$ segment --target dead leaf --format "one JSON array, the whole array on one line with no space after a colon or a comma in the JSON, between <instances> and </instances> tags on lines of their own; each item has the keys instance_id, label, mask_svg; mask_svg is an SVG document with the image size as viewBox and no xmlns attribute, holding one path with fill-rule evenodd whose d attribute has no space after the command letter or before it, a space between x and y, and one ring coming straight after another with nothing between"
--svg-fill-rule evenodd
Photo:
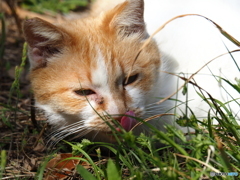
<instances>
[{"instance_id":1,"label":"dead leaf","mask_svg":"<svg viewBox=\"0 0 240 180\"><path fill-rule=\"evenodd\" d=\"M67 160L65 161L66 158L75 157L82 157L80 156L74 156L70 153L62 153L64 154L59 154L55 157L49 161L46 167L46 176L45 180L64 180L64 179L74 175L74 171L76 167L80 162L81 161L77 159Z\"/></svg>"}]
</instances>

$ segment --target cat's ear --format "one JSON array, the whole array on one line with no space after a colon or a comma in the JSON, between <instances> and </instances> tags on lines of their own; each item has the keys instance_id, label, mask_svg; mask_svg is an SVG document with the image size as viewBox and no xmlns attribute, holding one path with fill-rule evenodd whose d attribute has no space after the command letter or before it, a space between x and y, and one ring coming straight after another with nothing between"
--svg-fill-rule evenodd
<instances>
[{"instance_id":1,"label":"cat's ear","mask_svg":"<svg viewBox=\"0 0 240 180\"><path fill-rule=\"evenodd\" d=\"M43 67L47 65L47 59L61 52L63 46L63 42L65 34L54 25L48 22L38 18L34 18L32 19L26 20L23 24L23 29L24 35L29 47L28 52L29 57L31 65L31 68L34 68Z\"/></svg>"},{"instance_id":2,"label":"cat's ear","mask_svg":"<svg viewBox=\"0 0 240 180\"><path fill-rule=\"evenodd\" d=\"M106 14L104 23L109 23L109 25L110 29L114 29L116 31L120 34L123 34L124 36L128 36L132 34L139 33L137 34L144 36L142 37L146 37L147 33L145 28L144 15L144 1L142 0L129 0L117 6Z\"/></svg>"}]
</instances>

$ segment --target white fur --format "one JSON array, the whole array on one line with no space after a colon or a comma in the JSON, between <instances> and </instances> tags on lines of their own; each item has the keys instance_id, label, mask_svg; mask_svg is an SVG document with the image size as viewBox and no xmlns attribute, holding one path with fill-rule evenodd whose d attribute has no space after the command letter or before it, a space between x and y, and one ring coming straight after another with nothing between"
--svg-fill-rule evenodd
<instances>
[{"instance_id":1,"label":"white fur","mask_svg":"<svg viewBox=\"0 0 240 180\"><path fill-rule=\"evenodd\" d=\"M97 68L92 71L92 82L93 86L98 87L96 88L101 88L102 91L107 93L111 92L110 91L108 87L108 73L107 69L103 55L98 47L96 47L97 52L96 62L96 66ZM104 88L106 89L103 89Z\"/></svg>"},{"instance_id":2,"label":"white fur","mask_svg":"<svg viewBox=\"0 0 240 180\"><path fill-rule=\"evenodd\" d=\"M223 43L224 42L230 50L238 49L238 47L234 45L221 35L217 29L207 20L199 17L185 17L174 21L167 25L155 38L158 43L163 56L164 65L160 71L164 71L177 73L184 72L189 77L203 66L209 61L221 54L228 52ZM240 1L234 0L225 1L223 0L214 0L210 1L204 0L184 0L180 1L174 0L167 1L159 0L145 0L145 19L148 31L152 33L165 22L175 16L183 14L196 13L209 17L237 39L240 40L240 26L238 22L240 19ZM227 102L230 98L219 85L218 83L212 75L212 73L223 77L236 84L234 78L240 78L240 73L229 54L215 60L197 74L194 78L199 86L206 90L215 98L224 102ZM199 117L206 117L209 106L201 101L203 100L198 96L193 88L190 84L188 90L190 102L189 105L194 112ZM168 80L169 76L165 73L161 73L161 89L164 85L162 84L168 84L164 92L160 94L163 98L174 92L177 88L177 78L171 77L170 84ZM223 83L229 93L235 98L239 98L240 96L233 88L225 83ZM239 105L232 101L231 107L236 115L239 111ZM240 53L234 53L233 55L239 65ZM171 67L172 62L175 66L174 69L169 70L169 63ZM179 93L179 97L182 101L186 97ZM185 82L180 80L180 86Z\"/></svg>"},{"instance_id":3,"label":"white fur","mask_svg":"<svg viewBox=\"0 0 240 180\"><path fill-rule=\"evenodd\" d=\"M145 106L146 100L145 95L143 91L138 89L137 87L131 87L131 85L128 87L127 85L126 89L128 92L128 93L132 99L133 102L131 103L132 107L136 107L139 108Z\"/></svg>"},{"instance_id":4,"label":"white fur","mask_svg":"<svg viewBox=\"0 0 240 180\"><path fill-rule=\"evenodd\" d=\"M231 51L239 48L223 36L215 26L207 20L203 18L195 16L190 16L175 20L170 23L154 37L158 44L162 55L162 66L160 70L160 79L158 83L159 87L155 89L154 96L162 98L169 96L177 90L185 82L178 78L164 72L177 73L184 73L184 77L189 77L196 72L212 59L222 54L226 54L210 63L207 67L203 68L194 78L199 86L211 94L213 98L226 102L232 100L231 96L235 99L240 97L239 93L226 83L222 81L219 84L212 74L225 78L234 84L236 84L235 78L240 78L240 73L229 54L225 46ZM184 14L199 14L211 19L238 40L240 40L240 10L240 0L186 0L145 0L145 9L144 14L147 30L150 34L154 33L158 28L173 17ZM192 85L188 85L188 95L189 105L197 117L205 118L210 107L198 96ZM161 104L159 108L161 112L166 111L176 105L174 101L168 101ZM229 106L235 115L239 116L240 112L239 104L240 100L237 99L238 103L234 102L229 103ZM186 97L180 93L172 98L177 98L182 101L186 101ZM232 53L239 67L240 53ZM178 106L180 116L182 111L185 112L185 106ZM108 0L99 0L99 5L105 2L110 3ZM118 0L111 3L117 4L125 0ZM226 88L226 91L222 88Z\"/></svg>"},{"instance_id":5,"label":"white fur","mask_svg":"<svg viewBox=\"0 0 240 180\"><path fill-rule=\"evenodd\" d=\"M92 71L92 83L97 92L98 95L103 97L107 99L108 104L107 113L110 114L118 114L120 113L118 109L118 107L114 99L113 98L112 93L109 86L109 77L107 76L110 76L107 68L106 59L105 61L103 55L100 50L99 47L96 47L97 53L96 61L97 65L95 70ZM104 115L106 115L105 112ZM93 107L95 107L94 105Z\"/></svg>"},{"instance_id":6,"label":"white fur","mask_svg":"<svg viewBox=\"0 0 240 180\"><path fill-rule=\"evenodd\" d=\"M46 115L47 116L49 120L48 121L51 125L55 125L61 127L61 126L65 126L67 123L68 125L68 123L64 117L60 114L53 111L51 106L49 105L43 105L36 102L36 104L35 105L40 108L44 110Z\"/></svg>"},{"instance_id":7,"label":"white fur","mask_svg":"<svg viewBox=\"0 0 240 180\"><path fill-rule=\"evenodd\" d=\"M203 18L195 16L190 16L175 20L170 23L154 37L157 41L159 48L162 53L162 64L159 81L159 88L155 88L154 96L164 98L175 92L185 82L177 78L164 72L177 73L184 73L186 78L190 76L204 66L207 62L220 55L228 52L224 44L224 42L229 50L240 49L224 37L214 25L207 20ZM145 0L145 7L144 14L147 30L151 35L162 25L173 17L184 14L199 14L211 19L238 40L240 40L240 9L240 0L182 0ZM218 58L211 63L197 74L194 78L199 86L211 94L212 97L224 102L231 100L231 95L235 99L240 97L239 93L234 90L233 88L223 81L219 84L212 74L223 77L236 84L235 78L240 78L240 73L229 54L227 54L222 57ZM202 118L206 117L210 107L198 96L192 85L188 85L188 104L194 112L196 116ZM163 112L168 110L177 105L173 101L168 101L161 104L159 108ZM106 4L102 9L113 6L125 0L118 0L114 1L106 0L99 0L99 4ZM238 103L234 102L229 103L230 107L236 115L240 115L239 98ZM239 67L240 53L232 53ZM186 102L186 97L180 92L177 96L181 101ZM181 111L185 112L185 106L179 106L178 114L181 115ZM223 86L230 95L228 95L222 87Z\"/></svg>"},{"instance_id":8,"label":"white fur","mask_svg":"<svg viewBox=\"0 0 240 180\"><path fill-rule=\"evenodd\" d=\"M47 39L51 40L52 41L56 41L60 39L61 39L61 34L59 32L55 32L53 31L49 28L44 27L40 26L41 27L36 27L34 28L35 34L46 38Z\"/></svg>"},{"instance_id":9,"label":"white fur","mask_svg":"<svg viewBox=\"0 0 240 180\"><path fill-rule=\"evenodd\" d=\"M81 117L79 117L79 119L83 119L84 121L84 126L87 127L91 127L92 125L91 126L92 120L93 122L96 115L96 113L95 113L93 108L90 106L88 105L86 106L82 109ZM82 114L84 116L84 120L82 116Z\"/></svg>"}]
</instances>

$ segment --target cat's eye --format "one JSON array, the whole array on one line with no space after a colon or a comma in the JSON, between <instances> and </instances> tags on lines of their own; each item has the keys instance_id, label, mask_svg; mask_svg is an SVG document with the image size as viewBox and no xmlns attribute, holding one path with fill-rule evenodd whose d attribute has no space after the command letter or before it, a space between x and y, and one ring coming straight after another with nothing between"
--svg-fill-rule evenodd
<instances>
[{"instance_id":1,"label":"cat's eye","mask_svg":"<svg viewBox=\"0 0 240 180\"><path fill-rule=\"evenodd\" d=\"M95 92L89 89L82 89L74 91L77 95L84 96L92 95L93 94L97 94Z\"/></svg>"},{"instance_id":2,"label":"cat's eye","mask_svg":"<svg viewBox=\"0 0 240 180\"><path fill-rule=\"evenodd\" d=\"M134 74L136 75L131 76L127 79L128 78L125 78L123 83L124 85L125 86L131 84L137 80L139 75L138 74Z\"/></svg>"}]
</instances>

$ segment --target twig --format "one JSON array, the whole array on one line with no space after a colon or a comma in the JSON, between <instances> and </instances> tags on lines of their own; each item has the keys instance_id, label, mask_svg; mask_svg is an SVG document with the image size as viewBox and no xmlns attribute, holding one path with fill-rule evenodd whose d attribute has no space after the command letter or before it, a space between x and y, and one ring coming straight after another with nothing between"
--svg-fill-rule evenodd
<instances>
[{"instance_id":1,"label":"twig","mask_svg":"<svg viewBox=\"0 0 240 180\"><path fill-rule=\"evenodd\" d=\"M48 124L46 123L43 127L40 133L37 138L35 144L34 142L33 148L35 148L39 142L39 139L42 137L46 127L47 127Z\"/></svg>"},{"instance_id":2,"label":"twig","mask_svg":"<svg viewBox=\"0 0 240 180\"><path fill-rule=\"evenodd\" d=\"M51 23L53 23L57 21L58 23L58 19L45 15L29 11L23 9L19 7L14 7L16 8L15 11L17 15L20 19L31 18L37 17L42 19ZM6 4L8 3L2 2L3 6L3 11L7 14L12 14L11 9L10 11L9 5ZM9 0L5 0L7 1Z\"/></svg>"},{"instance_id":3,"label":"twig","mask_svg":"<svg viewBox=\"0 0 240 180\"><path fill-rule=\"evenodd\" d=\"M214 152L214 146L210 145L207 151L208 155L205 163L208 164L209 164L209 161L211 156L211 152ZM204 179L203 176L203 175L199 178L200 180ZM206 170L206 166L204 166L203 169L204 172Z\"/></svg>"},{"instance_id":4,"label":"twig","mask_svg":"<svg viewBox=\"0 0 240 180\"><path fill-rule=\"evenodd\" d=\"M4 177L0 180L14 179L22 177L34 177L35 175L35 173L31 174L23 175L14 175L12 176Z\"/></svg>"},{"instance_id":5,"label":"twig","mask_svg":"<svg viewBox=\"0 0 240 180\"><path fill-rule=\"evenodd\" d=\"M146 119L144 119L144 122L146 122L156 118L168 115L175 115L170 113L166 113L164 114L160 114L154 115ZM143 124L143 122L139 122L130 130L132 130L138 126Z\"/></svg>"},{"instance_id":6,"label":"twig","mask_svg":"<svg viewBox=\"0 0 240 180\"><path fill-rule=\"evenodd\" d=\"M36 115L34 103L35 103L34 99L35 98L31 97L31 105L30 109L31 119L33 125L38 131L39 129L36 119ZM32 96L32 94L30 95Z\"/></svg>"},{"instance_id":7,"label":"twig","mask_svg":"<svg viewBox=\"0 0 240 180\"><path fill-rule=\"evenodd\" d=\"M199 163L204 165L213 171L217 173L219 173L221 172L217 169L206 163L195 158L183 155L177 153L173 153L176 155L180 157L183 157L184 158L193 160Z\"/></svg>"},{"instance_id":8,"label":"twig","mask_svg":"<svg viewBox=\"0 0 240 180\"><path fill-rule=\"evenodd\" d=\"M23 34L22 33L21 21L16 12L16 4L15 6L16 2L13 2L16 0L6 0L7 5L8 5L11 10L13 16L15 20L16 24L18 28L19 35Z\"/></svg>"}]
</instances>

